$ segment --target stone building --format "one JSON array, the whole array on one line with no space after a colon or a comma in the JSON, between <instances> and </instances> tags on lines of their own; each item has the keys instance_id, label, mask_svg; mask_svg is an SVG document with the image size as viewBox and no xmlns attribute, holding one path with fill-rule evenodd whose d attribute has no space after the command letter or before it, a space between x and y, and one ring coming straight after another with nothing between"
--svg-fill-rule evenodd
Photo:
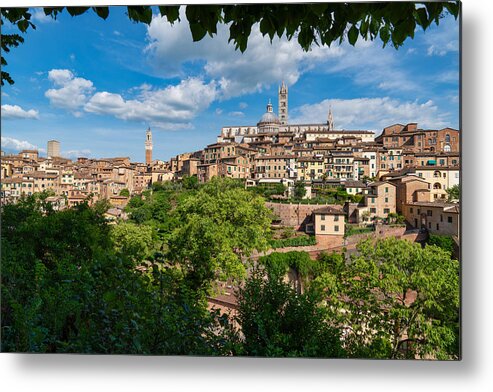
<instances>
[{"instance_id":1,"label":"stone building","mask_svg":"<svg viewBox=\"0 0 493 392\"><path fill-rule=\"evenodd\" d=\"M460 224L459 219L460 209L458 204L451 203L429 202L412 202L403 205L403 214L408 222L416 228L425 229L432 234L454 236L459 237L460 229Z\"/></svg>"}]
</instances>

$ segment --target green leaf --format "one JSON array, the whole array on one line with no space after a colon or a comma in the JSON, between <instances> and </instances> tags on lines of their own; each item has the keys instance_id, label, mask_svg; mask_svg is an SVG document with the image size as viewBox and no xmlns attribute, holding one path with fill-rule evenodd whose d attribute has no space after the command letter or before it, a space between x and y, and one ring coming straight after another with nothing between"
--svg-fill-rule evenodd
<instances>
[{"instance_id":1,"label":"green leaf","mask_svg":"<svg viewBox=\"0 0 493 392\"><path fill-rule=\"evenodd\" d=\"M388 42L390 38L390 33L387 24L380 29L380 37L384 44L384 48Z\"/></svg>"},{"instance_id":2,"label":"green leaf","mask_svg":"<svg viewBox=\"0 0 493 392\"><path fill-rule=\"evenodd\" d=\"M208 31L204 28L198 23L190 23L190 28L192 35L193 41L195 42L199 41L204 37L207 32Z\"/></svg>"},{"instance_id":3,"label":"green leaf","mask_svg":"<svg viewBox=\"0 0 493 392\"><path fill-rule=\"evenodd\" d=\"M152 19L152 10L150 6L128 6L127 9L129 18L137 22L141 22L146 24L148 25L151 23Z\"/></svg>"},{"instance_id":4,"label":"green leaf","mask_svg":"<svg viewBox=\"0 0 493 392\"><path fill-rule=\"evenodd\" d=\"M166 16L167 20L172 24L177 20L180 21L179 14L179 12L180 6L159 6L159 8L161 16Z\"/></svg>"},{"instance_id":5,"label":"green leaf","mask_svg":"<svg viewBox=\"0 0 493 392\"><path fill-rule=\"evenodd\" d=\"M354 25L349 29L348 33L348 37L349 43L353 46L354 46L358 38L359 33L358 28Z\"/></svg>"},{"instance_id":6,"label":"green leaf","mask_svg":"<svg viewBox=\"0 0 493 392\"><path fill-rule=\"evenodd\" d=\"M322 15L326 10L328 6L328 4L324 3L313 3L315 4L310 4L309 7L313 13L317 15L318 16L322 16Z\"/></svg>"},{"instance_id":7,"label":"green leaf","mask_svg":"<svg viewBox=\"0 0 493 392\"><path fill-rule=\"evenodd\" d=\"M99 17L100 17L105 20L108 17L109 13L109 7L93 7L93 9Z\"/></svg>"},{"instance_id":8,"label":"green leaf","mask_svg":"<svg viewBox=\"0 0 493 392\"><path fill-rule=\"evenodd\" d=\"M26 32L26 31L29 26L29 22L25 19L21 19L17 24L18 27L21 32Z\"/></svg>"},{"instance_id":9,"label":"green leaf","mask_svg":"<svg viewBox=\"0 0 493 392\"><path fill-rule=\"evenodd\" d=\"M360 32L362 36L366 38L367 36L369 25L368 19L366 19L362 21L360 27Z\"/></svg>"},{"instance_id":10,"label":"green leaf","mask_svg":"<svg viewBox=\"0 0 493 392\"><path fill-rule=\"evenodd\" d=\"M444 5L447 10L457 19L458 16L460 11L460 2L458 1L454 2L446 2Z\"/></svg>"},{"instance_id":11,"label":"green leaf","mask_svg":"<svg viewBox=\"0 0 493 392\"><path fill-rule=\"evenodd\" d=\"M428 27L431 21L428 20L428 18L427 13L425 8L420 8L416 10L416 19L418 23L425 31L427 27Z\"/></svg>"},{"instance_id":12,"label":"green leaf","mask_svg":"<svg viewBox=\"0 0 493 392\"><path fill-rule=\"evenodd\" d=\"M86 12L90 7L67 7L67 9L68 13L72 16L77 16L82 14Z\"/></svg>"}]
</instances>

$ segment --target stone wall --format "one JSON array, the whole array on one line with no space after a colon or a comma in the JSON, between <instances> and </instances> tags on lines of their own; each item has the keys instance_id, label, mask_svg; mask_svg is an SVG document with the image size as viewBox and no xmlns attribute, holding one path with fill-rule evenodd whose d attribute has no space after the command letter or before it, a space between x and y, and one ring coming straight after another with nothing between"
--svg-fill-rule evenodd
<instances>
[{"instance_id":1,"label":"stone wall","mask_svg":"<svg viewBox=\"0 0 493 392\"><path fill-rule=\"evenodd\" d=\"M287 204L266 202L266 207L270 208L274 213L277 216L281 219L281 224L285 226L292 226L296 230L300 230L304 231L306 223L311 219L311 215L314 210L324 207L326 205L315 204L317 205L299 204ZM341 206L337 205L332 207L340 208Z\"/></svg>"},{"instance_id":2,"label":"stone wall","mask_svg":"<svg viewBox=\"0 0 493 392\"><path fill-rule=\"evenodd\" d=\"M344 246L344 237L341 235L316 235L316 237L317 245L322 248L327 249L335 248Z\"/></svg>"},{"instance_id":3,"label":"stone wall","mask_svg":"<svg viewBox=\"0 0 493 392\"><path fill-rule=\"evenodd\" d=\"M370 238L375 239L390 237L404 238L404 234L406 230L406 226L398 227L394 227L386 225L377 225L375 231L369 233L365 233L357 234L347 237L345 241L345 245L353 245L364 239ZM407 235L406 238L412 241L412 236Z\"/></svg>"}]
</instances>

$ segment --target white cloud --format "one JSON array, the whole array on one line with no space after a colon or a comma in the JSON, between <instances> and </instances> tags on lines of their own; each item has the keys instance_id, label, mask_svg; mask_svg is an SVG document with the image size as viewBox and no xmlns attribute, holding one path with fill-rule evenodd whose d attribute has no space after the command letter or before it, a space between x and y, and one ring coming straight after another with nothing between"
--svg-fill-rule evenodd
<instances>
[{"instance_id":1,"label":"white cloud","mask_svg":"<svg viewBox=\"0 0 493 392\"><path fill-rule=\"evenodd\" d=\"M80 108L87 102L94 89L92 81L83 78L77 77L68 69L53 69L48 72L48 79L58 88L50 89L45 92L45 96L50 100L50 104L55 107L66 109L76 112Z\"/></svg>"},{"instance_id":2,"label":"white cloud","mask_svg":"<svg viewBox=\"0 0 493 392\"><path fill-rule=\"evenodd\" d=\"M431 99L423 103L416 101L409 101L405 102L387 97L379 98L333 99L327 99L315 104L303 106L293 109L290 123L317 123L326 122L329 106L332 107L335 129L363 129L379 131L385 127L397 123L404 123L417 122L419 127L435 129L440 129L450 125L449 114L441 112Z\"/></svg>"},{"instance_id":3,"label":"white cloud","mask_svg":"<svg viewBox=\"0 0 493 392\"><path fill-rule=\"evenodd\" d=\"M18 151L26 149L37 149L37 146L36 146L32 144L27 141L20 140L10 137L6 137L2 136L1 138L1 142L2 148L7 148L12 149Z\"/></svg>"},{"instance_id":4,"label":"white cloud","mask_svg":"<svg viewBox=\"0 0 493 392\"><path fill-rule=\"evenodd\" d=\"M75 61L76 57L75 54L71 53L69 57L71 61Z\"/></svg>"},{"instance_id":5,"label":"white cloud","mask_svg":"<svg viewBox=\"0 0 493 392\"><path fill-rule=\"evenodd\" d=\"M63 157L72 158L74 159L80 157L89 157L91 154L91 150L87 149L82 149L84 150L73 150L63 151L62 154Z\"/></svg>"},{"instance_id":6,"label":"white cloud","mask_svg":"<svg viewBox=\"0 0 493 392\"><path fill-rule=\"evenodd\" d=\"M219 108L218 109L217 107L215 111L216 115L221 115L223 112L223 110Z\"/></svg>"},{"instance_id":7,"label":"white cloud","mask_svg":"<svg viewBox=\"0 0 493 392\"><path fill-rule=\"evenodd\" d=\"M440 25L438 26L432 25L429 30L425 32L424 37L425 44L427 45L427 53L430 57L434 55L443 56L450 52L458 52L459 48L459 23L452 17L450 16L440 20Z\"/></svg>"},{"instance_id":8,"label":"white cloud","mask_svg":"<svg viewBox=\"0 0 493 392\"><path fill-rule=\"evenodd\" d=\"M396 50L390 47L383 49L381 43L361 40L354 47L345 42L341 45L323 46L313 46L309 52L303 52L295 37L289 42L284 36L280 39L276 36L271 44L269 38L261 34L258 25L253 26L247 49L244 53L234 49L234 44L228 43L229 35L229 26L218 25L218 35L212 38L207 36L198 42L193 42L187 23L176 23L172 26L163 18L155 16L148 28L148 38L150 42L146 49L150 64L160 76L167 77L181 76L189 64L204 62L202 70L208 78L218 81L220 90L219 99L225 99L250 93L261 92L284 80L288 86L295 84L303 73L315 69L319 72L345 74L359 85L372 85L381 90L406 91L419 89L418 83L404 70L404 64L399 64Z\"/></svg>"},{"instance_id":9,"label":"white cloud","mask_svg":"<svg viewBox=\"0 0 493 392\"><path fill-rule=\"evenodd\" d=\"M446 83L459 83L459 71L457 70L452 70L450 71L442 72L436 75L435 80L439 82Z\"/></svg>"},{"instance_id":10,"label":"white cloud","mask_svg":"<svg viewBox=\"0 0 493 392\"><path fill-rule=\"evenodd\" d=\"M239 104L239 108L242 109L246 109L248 106L249 105L245 102L240 102Z\"/></svg>"},{"instance_id":11,"label":"white cloud","mask_svg":"<svg viewBox=\"0 0 493 392\"><path fill-rule=\"evenodd\" d=\"M1 106L1 117L4 119L39 119L39 112L33 109L27 110L22 109L19 105L10 105L6 104Z\"/></svg>"},{"instance_id":12,"label":"white cloud","mask_svg":"<svg viewBox=\"0 0 493 392\"><path fill-rule=\"evenodd\" d=\"M54 19L50 16L45 15L45 14L42 8L35 8L33 13L32 14L32 19L34 22L45 23L54 23L57 21Z\"/></svg>"},{"instance_id":13,"label":"white cloud","mask_svg":"<svg viewBox=\"0 0 493 392\"><path fill-rule=\"evenodd\" d=\"M151 125L166 129L175 129L188 128L192 126L190 122L200 112L208 108L211 103L217 98L217 87L215 82L205 83L200 78L189 78L182 80L180 84L160 89L151 89L149 85L144 85L136 98L127 100L119 94L102 91L93 95L84 107L84 111L93 113L111 115L123 120L143 121Z\"/></svg>"},{"instance_id":14,"label":"white cloud","mask_svg":"<svg viewBox=\"0 0 493 392\"><path fill-rule=\"evenodd\" d=\"M229 116L238 117L243 117L246 115L241 111L233 111L228 113Z\"/></svg>"},{"instance_id":15,"label":"white cloud","mask_svg":"<svg viewBox=\"0 0 493 392\"><path fill-rule=\"evenodd\" d=\"M184 75L183 66L190 62L205 61L203 70L209 78L218 81L222 98L228 98L261 91L283 80L289 85L294 84L303 72L328 59L341 56L343 52L339 46L327 47L315 47L309 52L304 52L295 39L289 41L275 37L271 45L269 38L260 33L258 25L254 25L249 40L247 50L242 54L239 50L235 50L233 43L228 43L229 35L229 27L224 25L218 25L218 34L213 38L207 36L198 42L193 42L189 28L187 23L176 23L172 26L163 18L155 16L148 28L148 36L150 43L145 50L150 56L149 64L153 65L159 74L166 77L180 76Z\"/></svg>"}]
</instances>

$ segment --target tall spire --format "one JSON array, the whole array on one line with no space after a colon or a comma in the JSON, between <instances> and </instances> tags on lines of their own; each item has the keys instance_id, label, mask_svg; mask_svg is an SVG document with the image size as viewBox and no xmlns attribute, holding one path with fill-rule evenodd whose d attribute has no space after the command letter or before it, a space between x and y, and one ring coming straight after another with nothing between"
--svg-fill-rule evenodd
<instances>
[{"instance_id":1,"label":"tall spire","mask_svg":"<svg viewBox=\"0 0 493 392\"><path fill-rule=\"evenodd\" d=\"M145 155L146 163L147 165L151 165L152 161L152 154L153 146L152 137L152 133L150 128L149 126L146 132L145 149Z\"/></svg>"},{"instance_id":2,"label":"tall spire","mask_svg":"<svg viewBox=\"0 0 493 392\"><path fill-rule=\"evenodd\" d=\"M333 131L334 130L334 126L333 117L331 109L331 105L329 105L328 119L327 123L328 125L328 129L329 131Z\"/></svg>"},{"instance_id":3,"label":"tall spire","mask_svg":"<svg viewBox=\"0 0 493 392\"><path fill-rule=\"evenodd\" d=\"M288 89L283 80L282 83L278 91L278 100L279 104L278 109L278 114L281 125L287 125L288 121Z\"/></svg>"}]
</instances>

